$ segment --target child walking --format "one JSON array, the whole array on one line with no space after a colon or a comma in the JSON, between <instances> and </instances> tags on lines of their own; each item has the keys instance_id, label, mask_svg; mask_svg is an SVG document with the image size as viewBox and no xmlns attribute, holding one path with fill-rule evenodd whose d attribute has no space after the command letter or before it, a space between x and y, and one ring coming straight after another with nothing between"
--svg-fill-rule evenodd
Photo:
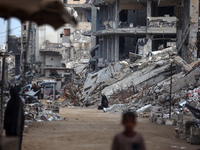
<instances>
[{"instance_id":1,"label":"child walking","mask_svg":"<svg viewBox=\"0 0 200 150\"><path fill-rule=\"evenodd\" d=\"M143 139L142 135L136 132L135 133L136 121L136 117L134 113L132 112L127 112L123 114L122 119L122 123L124 127L124 131L120 133L115 136L113 141L112 150L146 150L145 145L144 139Z\"/></svg>"}]
</instances>

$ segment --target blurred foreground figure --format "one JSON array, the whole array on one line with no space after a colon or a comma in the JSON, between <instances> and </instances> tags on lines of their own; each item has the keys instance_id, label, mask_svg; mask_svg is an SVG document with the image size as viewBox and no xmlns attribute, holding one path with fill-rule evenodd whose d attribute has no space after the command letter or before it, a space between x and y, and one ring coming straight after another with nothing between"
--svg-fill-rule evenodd
<instances>
[{"instance_id":1,"label":"blurred foreground figure","mask_svg":"<svg viewBox=\"0 0 200 150\"><path fill-rule=\"evenodd\" d=\"M115 136L113 141L112 150L146 150L145 145L144 139L143 139L142 135L136 132L135 133L136 121L136 117L134 113L130 112L127 112L123 114L122 119L122 123L124 127L124 131L120 133Z\"/></svg>"},{"instance_id":2,"label":"blurred foreground figure","mask_svg":"<svg viewBox=\"0 0 200 150\"><path fill-rule=\"evenodd\" d=\"M5 111L4 126L5 131L6 129L6 135L7 137L11 137L16 136L20 138L19 142L19 150L21 150L22 139L24 126L24 117L23 104L21 99L18 93L18 90L14 87L10 89L10 93L11 97L8 102L7 105L7 107Z\"/></svg>"}]
</instances>

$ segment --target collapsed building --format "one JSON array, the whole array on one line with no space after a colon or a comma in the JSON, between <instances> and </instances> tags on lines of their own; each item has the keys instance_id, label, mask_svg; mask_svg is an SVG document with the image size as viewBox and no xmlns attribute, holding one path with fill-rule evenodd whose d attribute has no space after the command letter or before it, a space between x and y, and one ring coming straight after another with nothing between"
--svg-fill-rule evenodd
<instances>
[{"instance_id":1,"label":"collapsed building","mask_svg":"<svg viewBox=\"0 0 200 150\"><path fill-rule=\"evenodd\" d=\"M47 77L56 77L58 81L62 80L62 82L67 82L69 79L72 83L75 77L74 74L77 69L74 70L74 66L84 66L83 69L86 69L87 64L90 58L89 50L91 49L91 37L87 35L87 36L83 35L85 32L91 34L91 7L86 0L82 0L77 2L75 1L63 1L65 7L79 22L78 26L75 28L70 25L66 24L61 28L55 31L52 27L46 25L39 27L34 23L31 24L29 29L28 22L23 23L21 33L22 37L21 42L21 50L22 48L21 55L24 53L24 58L20 58L20 62L25 61L25 72L30 72L31 76L40 77L42 76ZM29 40L29 46L27 51L25 51L27 43ZM28 38L28 32L30 29L30 34ZM27 81L31 84L31 79Z\"/></svg>"},{"instance_id":2,"label":"collapsed building","mask_svg":"<svg viewBox=\"0 0 200 150\"><path fill-rule=\"evenodd\" d=\"M8 52L9 56L6 59L5 67L6 71L5 78L4 77L5 82L10 81L15 75L19 75L20 73L20 50L21 44L20 42L21 38L14 35L11 35L7 38L9 38L8 43L9 44L1 44L0 47L0 51L3 52ZM2 70L3 60L1 56L0 60L0 64L1 68L0 71L2 74ZM0 77L2 75L1 73Z\"/></svg>"},{"instance_id":3,"label":"collapsed building","mask_svg":"<svg viewBox=\"0 0 200 150\"><path fill-rule=\"evenodd\" d=\"M106 66L112 62L116 62L120 60L124 60L128 58L130 52L138 54L142 56L147 56L148 52L166 48L172 46L177 46L179 54L186 61L190 63L198 59L198 42L199 4L199 0L178 0L174 1L164 0L134 0L130 1L114 0L93 0L93 5L99 8L97 12L96 16L99 16L99 21L96 22L98 27L93 33L96 37L96 44L91 50L91 54L93 58L90 63L91 69L96 71Z\"/></svg>"},{"instance_id":4,"label":"collapsed building","mask_svg":"<svg viewBox=\"0 0 200 150\"><path fill-rule=\"evenodd\" d=\"M175 46L176 38L176 25L178 20L176 16L177 10L182 1L166 1L144 0L136 1L138 0L129 1L111 0L113 1L105 0L99 1L95 0L92 2L96 7L100 7L98 11L100 15L99 25L99 29L93 33L97 38L98 50L98 56L94 56L98 58L98 65L94 66L93 65L93 69L97 67L101 68L107 66L110 62L115 62L129 58L129 52L135 53L140 55L145 56L151 51L166 48L174 44Z\"/></svg>"},{"instance_id":5,"label":"collapsed building","mask_svg":"<svg viewBox=\"0 0 200 150\"><path fill-rule=\"evenodd\" d=\"M179 21L177 25L177 48L179 52L179 54L183 59L189 63L191 63L199 59L200 58L199 51L199 41L200 43L199 37L200 39L199 32L199 15L200 17L199 10L199 1L197 0L184 0L182 5L179 7L178 8L177 17Z\"/></svg>"}]
</instances>

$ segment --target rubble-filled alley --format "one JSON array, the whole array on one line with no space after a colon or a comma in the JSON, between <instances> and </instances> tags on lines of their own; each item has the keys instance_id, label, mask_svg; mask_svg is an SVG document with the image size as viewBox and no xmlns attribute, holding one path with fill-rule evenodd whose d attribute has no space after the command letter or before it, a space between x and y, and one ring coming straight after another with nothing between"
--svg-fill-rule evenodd
<instances>
[{"instance_id":1,"label":"rubble-filled alley","mask_svg":"<svg viewBox=\"0 0 200 150\"><path fill-rule=\"evenodd\" d=\"M200 31L200 0L194 0L60 0L44 0L36 1L20 0L15 2L10 0L3 0L0 4L0 17L7 20L7 42L0 42L0 74L1 97L0 108L0 149L4 150L61 149L77 149L86 150L111 149L112 141L114 139L113 145L121 150L127 147L137 150L138 145L145 150L145 143L148 150L171 150L175 149L200 150ZM20 26L11 30L9 26L12 22L9 17L17 17L20 21ZM20 28L21 38L10 31ZM120 141L116 138L128 140L128 144ZM124 126L124 132L114 137L115 134L123 130ZM134 138L139 138L141 142L135 143ZM137 132L133 129L137 125Z\"/></svg>"}]
</instances>

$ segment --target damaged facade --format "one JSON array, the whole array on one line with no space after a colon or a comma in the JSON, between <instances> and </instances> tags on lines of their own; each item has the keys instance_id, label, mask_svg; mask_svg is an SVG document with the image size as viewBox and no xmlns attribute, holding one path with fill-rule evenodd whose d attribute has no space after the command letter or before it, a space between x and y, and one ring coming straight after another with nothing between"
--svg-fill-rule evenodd
<instances>
[{"instance_id":1,"label":"damaged facade","mask_svg":"<svg viewBox=\"0 0 200 150\"><path fill-rule=\"evenodd\" d=\"M92 33L97 37L96 44L99 47L91 50L92 55L98 63L91 63L91 70L99 70L96 68L101 68L107 66L110 62L115 62L129 58L129 52L135 53L140 55L145 56L151 51L162 49L166 48L172 45L175 45L176 39L177 27L176 29L177 19L176 14L178 11L179 6L183 2L180 0L175 1L161 0L135 0L131 1L113 0L101 0L103 1L94 0L93 3L96 7L99 7L98 13L99 15L99 19L97 31ZM95 49L99 52L94 53Z\"/></svg>"},{"instance_id":2,"label":"damaged facade","mask_svg":"<svg viewBox=\"0 0 200 150\"><path fill-rule=\"evenodd\" d=\"M36 46L36 25L35 23L31 23L30 27L28 22L23 22L21 26L21 38L22 36L20 43L21 41L21 55L25 57L21 58L23 57L20 58L21 65L22 67L22 62L25 62L25 72L32 70L33 72L32 71L33 75L35 73L36 65L38 62L36 60L36 55L37 51ZM29 46L27 49L27 40L29 42ZM28 32L30 29L30 34L28 38Z\"/></svg>"},{"instance_id":3,"label":"damaged facade","mask_svg":"<svg viewBox=\"0 0 200 150\"><path fill-rule=\"evenodd\" d=\"M199 51L200 40L199 27L199 16L200 18L199 9L199 0L184 0L182 5L179 7L178 8L177 17L179 21L177 28L177 48L181 57L189 63L196 61L200 58Z\"/></svg>"},{"instance_id":4,"label":"damaged facade","mask_svg":"<svg viewBox=\"0 0 200 150\"><path fill-rule=\"evenodd\" d=\"M31 70L32 75L39 77L40 76L51 77L49 78L56 77L58 81L66 82L69 80L73 82L75 77L74 68L76 66L81 67L78 65L82 64L85 69L90 58L89 50L91 49L91 36L86 36L85 37L84 33L88 33L91 35L91 5L87 4L86 0L81 1L63 1L66 8L79 22L78 26L75 28L67 24L55 31L52 27L46 25L39 27L32 23L30 30L30 34L29 47L26 53L24 60L26 60L26 72ZM24 23L22 26L22 38L23 47L24 51L26 47L28 23Z\"/></svg>"}]
</instances>

